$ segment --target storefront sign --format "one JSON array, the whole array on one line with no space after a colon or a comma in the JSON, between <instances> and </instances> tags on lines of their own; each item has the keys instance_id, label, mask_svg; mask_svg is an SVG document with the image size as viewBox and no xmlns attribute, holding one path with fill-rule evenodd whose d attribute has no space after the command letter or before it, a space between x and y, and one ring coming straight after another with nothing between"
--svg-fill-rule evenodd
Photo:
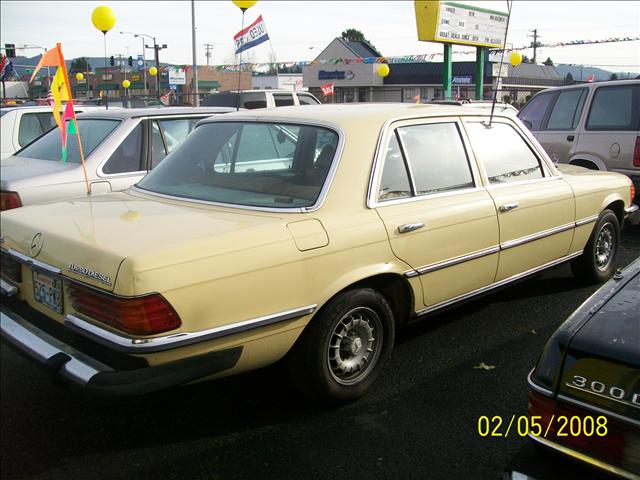
<instances>
[{"instance_id":1,"label":"storefront sign","mask_svg":"<svg viewBox=\"0 0 640 480\"><path fill-rule=\"evenodd\" d=\"M435 0L415 0L415 13L419 40L497 48L502 48L504 43L508 13L452 2Z\"/></svg>"},{"instance_id":2,"label":"storefront sign","mask_svg":"<svg viewBox=\"0 0 640 480\"><path fill-rule=\"evenodd\" d=\"M461 85L467 84L467 85L472 83L472 77L470 76L454 76L452 79L452 84L456 84Z\"/></svg>"},{"instance_id":3,"label":"storefront sign","mask_svg":"<svg viewBox=\"0 0 640 480\"><path fill-rule=\"evenodd\" d=\"M339 70L330 71L320 70L318 73L318 80L352 80L356 75L350 70L343 71Z\"/></svg>"},{"instance_id":4,"label":"storefront sign","mask_svg":"<svg viewBox=\"0 0 640 480\"><path fill-rule=\"evenodd\" d=\"M102 80L106 80L109 81L113 79L113 75L111 74L103 74L102 76Z\"/></svg>"},{"instance_id":5,"label":"storefront sign","mask_svg":"<svg viewBox=\"0 0 640 480\"><path fill-rule=\"evenodd\" d=\"M186 72L179 68L169 68L169 85L186 85Z\"/></svg>"}]
</instances>

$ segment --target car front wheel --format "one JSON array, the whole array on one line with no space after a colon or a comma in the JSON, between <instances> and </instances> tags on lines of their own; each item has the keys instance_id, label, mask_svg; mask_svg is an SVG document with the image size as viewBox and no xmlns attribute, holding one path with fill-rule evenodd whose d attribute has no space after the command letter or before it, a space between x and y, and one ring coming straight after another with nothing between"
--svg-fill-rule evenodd
<instances>
[{"instance_id":1,"label":"car front wheel","mask_svg":"<svg viewBox=\"0 0 640 480\"><path fill-rule=\"evenodd\" d=\"M362 396L378 377L392 350L395 330L393 314L386 298L370 288L341 292L330 301L325 306L307 327L294 347L288 359L288 367L294 381L303 392L320 402L337 404L350 402Z\"/></svg>"},{"instance_id":2,"label":"car front wheel","mask_svg":"<svg viewBox=\"0 0 640 480\"><path fill-rule=\"evenodd\" d=\"M605 210L601 214L581 256L572 261L571 266L573 274L579 280L585 283L600 283L605 281L612 277L615 271L615 262L618 250L618 246L620 238L620 226L617 216L610 210Z\"/></svg>"}]
</instances>

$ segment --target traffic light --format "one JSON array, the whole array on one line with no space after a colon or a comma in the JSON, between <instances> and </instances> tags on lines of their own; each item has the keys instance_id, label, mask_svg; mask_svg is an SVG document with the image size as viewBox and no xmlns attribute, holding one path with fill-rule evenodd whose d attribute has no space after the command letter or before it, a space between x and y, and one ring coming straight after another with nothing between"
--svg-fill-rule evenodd
<instances>
[{"instance_id":1,"label":"traffic light","mask_svg":"<svg viewBox=\"0 0 640 480\"><path fill-rule=\"evenodd\" d=\"M113 66L115 65L115 60L114 56L111 56L109 60L110 65Z\"/></svg>"},{"instance_id":2,"label":"traffic light","mask_svg":"<svg viewBox=\"0 0 640 480\"><path fill-rule=\"evenodd\" d=\"M9 58L15 58L15 44L7 44L9 43L5 44L5 49L6 57Z\"/></svg>"},{"instance_id":3,"label":"traffic light","mask_svg":"<svg viewBox=\"0 0 640 480\"><path fill-rule=\"evenodd\" d=\"M128 66L133 66L133 60L132 56L129 56L128 59Z\"/></svg>"}]
</instances>

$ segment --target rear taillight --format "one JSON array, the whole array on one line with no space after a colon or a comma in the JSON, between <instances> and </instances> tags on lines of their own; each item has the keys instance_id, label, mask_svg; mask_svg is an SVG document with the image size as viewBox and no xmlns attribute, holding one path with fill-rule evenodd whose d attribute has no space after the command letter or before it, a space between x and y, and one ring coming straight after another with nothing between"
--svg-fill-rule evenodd
<instances>
[{"instance_id":1,"label":"rear taillight","mask_svg":"<svg viewBox=\"0 0 640 480\"><path fill-rule=\"evenodd\" d=\"M640 137L639 135L636 139L634 153L633 161L633 165L636 167L640 167Z\"/></svg>"},{"instance_id":2,"label":"rear taillight","mask_svg":"<svg viewBox=\"0 0 640 480\"><path fill-rule=\"evenodd\" d=\"M632 183L631 182L630 189L630 201L633 202L635 197L636 192L635 187L636 186Z\"/></svg>"},{"instance_id":3,"label":"rear taillight","mask_svg":"<svg viewBox=\"0 0 640 480\"><path fill-rule=\"evenodd\" d=\"M2 211L17 208L22 206L22 204L19 196L17 192L2 191L0 194L0 210Z\"/></svg>"},{"instance_id":4,"label":"rear taillight","mask_svg":"<svg viewBox=\"0 0 640 480\"><path fill-rule=\"evenodd\" d=\"M99 291L74 283L69 283L69 289L72 305L77 312L85 315L97 321L111 326L119 330L136 335L150 335L177 329L181 324L181 320L175 311L162 295L154 294L137 297L120 297Z\"/></svg>"},{"instance_id":5,"label":"rear taillight","mask_svg":"<svg viewBox=\"0 0 640 480\"><path fill-rule=\"evenodd\" d=\"M540 423L542 428L541 436L555 443L566 446L589 456L619 467L635 467L638 460L631 452L630 446L635 444L638 440L637 436L630 427L611 418L557 401L530 390L529 399L529 417L541 417ZM605 424L606 432L602 427L598 428L601 424Z\"/></svg>"}]
</instances>

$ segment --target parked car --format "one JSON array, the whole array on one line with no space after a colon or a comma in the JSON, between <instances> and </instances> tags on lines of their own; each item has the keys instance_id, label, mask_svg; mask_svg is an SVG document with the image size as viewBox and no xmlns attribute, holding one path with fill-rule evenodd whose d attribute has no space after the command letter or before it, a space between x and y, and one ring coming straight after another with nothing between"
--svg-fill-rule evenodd
<instances>
[{"instance_id":1,"label":"parked car","mask_svg":"<svg viewBox=\"0 0 640 480\"><path fill-rule=\"evenodd\" d=\"M73 383L97 393L132 394L252 370L284 359L296 384L312 396L328 402L347 402L359 397L372 385L391 355L396 327L569 260L583 281L604 281L612 275L624 216L639 212L630 202L631 181L623 175L571 167L561 173L514 115L496 113L490 128L486 111L461 107L388 103L289 107L232 113L203 119L185 142L128 191L7 211L0 217L2 236L2 335L8 342Z\"/></svg>"},{"instance_id":2,"label":"parked car","mask_svg":"<svg viewBox=\"0 0 640 480\"><path fill-rule=\"evenodd\" d=\"M159 107L165 107L165 104L161 100L154 97L133 97L127 98L120 97L116 98L108 98L108 108L118 107L121 108L136 108ZM80 104L106 107L106 103L105 98L101 97L98 98L81 100Z\"/></svg>"},{"instance_id":3,"label":"parked car","mask_svg":"<svg viewBox=\"0 0 640 480\"><path fill-rule=\"evenodd\" d=\"M222 107L204 108L178 107L159 109L94 109L89 113L77 115L91 194L121 190L135 183L183 141L198 121L211 115L225 113L234 110ZM80 161L79 148L76 136L69 136L67 162L61 163L61 134L56 128L0 162L1 210L37 203L74 197L88 193Z\"/></svg>"},{"instance_id":4,"label":"parked car","mask_svg":"<svg viewBox=\"0 0 640 480\"><path fill-rule=\"evenodd\" d=\"M18 150L31 142L47 131L56 127L51 106L42 107L32 106L16 106L0 109L0 159L11 155ZM75 109L76 113L86 112L90 110L91 106L77 106Z\"/></svg>"},{"instance_id":5,"label":"parked car","mask_svg":"<svg viewBox=\"0 0 640 480\"><path fill-rule=\"evenodd\" d=\"M523 107L518 116L532 132L554 162L567 163L597 170L615 171L629 176L635 185L636 193L640 192L640 80L627 80L625 81L609 81L574 85L544 90L536 95Z\"/></svg>"},{"instance_id":6,"label":"parked car","mask_svg":"<svg viewBox=\"0 0 640 480\"><path fill-rule=\"evenodd\" d=\"M547 342L540 358L529 376L529 417L541 426L537 435L531 434L529 443L523 447L507 469L512 478L536 478L540 480L556 478L559 471L543 472L539 465L546 464L552 452L585 465L585 470L579 478L596 478L599 472L615 474L617 478L640 478L640 258L611 279L580 306L554 333ZM541 448L533 449L531 443Z\"/></svg>"},{"instance_id":7,"label":"parked car","mask_svg":"<svg viewBox=\"0 0 640 480\"><path fill-rule=\"evenodd\" d=\"M494 112L505 112L517 115L518 111L515 107L509 104L499 102L495 102L495 107L494 102L486 100L472 100L467 99L463 100L432 100L424 103L434 104L459 105L463 105L467 107L484 109L490 112L493 107Z\"/></svg>"},{"instance_id":8,"label":"parked car","mask_svg":"<svg viewBox=\"0 0 640 480\"><path fill-rule=\"evenodd\" d=\"M238 101L238 91L232 91L215 93L205 96L202 101L202 105L207 106L214 106L237 107L248 109L267 108L297 105L313 105L320 104L316 97L307 92L269 89L261 90L242 90L240 93L240 101Z\"/></svg>"}]
</instances>

